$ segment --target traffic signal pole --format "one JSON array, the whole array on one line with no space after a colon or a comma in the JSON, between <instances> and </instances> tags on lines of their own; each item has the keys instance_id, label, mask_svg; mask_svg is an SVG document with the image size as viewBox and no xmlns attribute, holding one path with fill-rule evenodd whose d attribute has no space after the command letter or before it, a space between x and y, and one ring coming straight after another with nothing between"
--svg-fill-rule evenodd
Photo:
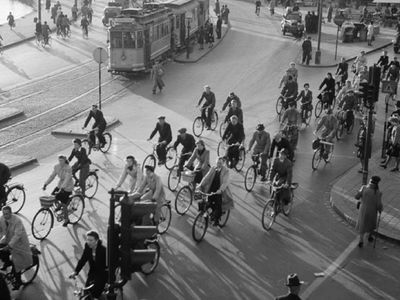
<instances>
[{"instance_id":1,"label":"traffic signal pole","mask_svg":"<svg viewBox=\"0 0 400 300\"><path fill-rule=\"evenodd\" d=\"M115 256L118 253L114 253L115 231L114 233L115 223L115 204L116 196L113 188L109 193L111 194L110 203L110 208L108 225L107 232L108 233L107 237L107 254L108 276L108 289L106 295L106 300L115 300L117 295L114 290L115 278L115 268L116 270L115 261Z\"/></svg>"},{"instance_id":2,"label":"traffic signal pole","mask_svg":"<svg viewBox=\"0 0 400 300\"><path fill-rule=\"evenodd\" d=\"M373 124L372 120L373 116L374 107L373 105L369 107L369 108L367 124L366 139L365 141L364 154L363 173L362 184L365 185L368 183L369 160L371 156L372 140L372 128Z\"/></svg>"}]
</instances>

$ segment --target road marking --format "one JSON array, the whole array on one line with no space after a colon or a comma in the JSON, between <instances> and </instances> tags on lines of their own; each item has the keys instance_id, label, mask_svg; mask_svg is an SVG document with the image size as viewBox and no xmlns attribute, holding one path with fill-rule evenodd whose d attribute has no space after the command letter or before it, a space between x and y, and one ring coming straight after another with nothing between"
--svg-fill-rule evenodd
<instances>
[{"instance_id":1,"label":"road marking","mask_svg":"<svg viewBox=\"0 0 400 300\"><path fill-rule=\"evenodd\" d=\"M324 272L325 273L325 277L316 278L312 283L312 284L307 287L301 295L304 299L306 299L319 287L339 268L348 257L353 250L357 247L359 240L357 237L356 239L352 241L349 245L335 261L331 263L328 267Z\"/></svg>"}]
</instances>

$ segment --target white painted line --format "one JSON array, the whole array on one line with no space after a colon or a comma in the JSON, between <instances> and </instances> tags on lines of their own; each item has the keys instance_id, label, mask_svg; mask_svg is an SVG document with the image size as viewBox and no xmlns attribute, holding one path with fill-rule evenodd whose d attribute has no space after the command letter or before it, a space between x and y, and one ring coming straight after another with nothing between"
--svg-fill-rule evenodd
<instances>
[{"instance_id":1,"label":"white painted line","mask_svg":"<svg viewBox=\"0 0 400 300\"><path fill-rule=\"evenodd\" d=\"M348 257L353 250L357 247L359 241L358 237L353 241L352 241L349 245L335 261L330 265L328 267L324 272L325 273L325 277L320 277L314 280L311 285L308 286L301 295L302 299L307 299L315 290L323 284L325 280L329 278L338 268L340 268L343 263Z\"/></svg>"}]
</instances>

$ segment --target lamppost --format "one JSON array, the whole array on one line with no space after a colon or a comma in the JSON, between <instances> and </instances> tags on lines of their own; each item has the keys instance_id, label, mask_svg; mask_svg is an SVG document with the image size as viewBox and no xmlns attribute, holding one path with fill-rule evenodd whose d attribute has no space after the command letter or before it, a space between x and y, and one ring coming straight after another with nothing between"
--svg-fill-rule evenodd
<instances>
[{"instance_id":1,"label":"lamppost","mask_svg":"<svg viewBox=\"0 0 400 300\"><path fill-rule=\"evenodd\" d=\"M187 31L186 48L186 58L189 59L190 55L190 36L191 24L191 20L192 20L191 16L187 16L186 18L187 24Z\"/></svg>"},{"instance_id":2,"label":"lamppost","mask_svg":"<svg viewBox=\"0 0 400 300\"><path fill-rule=\"evenodd\" d=\"M321 60L321 55L320 46L321 38L322 20L322 8L323 0L319 0L318 7L318 34L317 49L315 55L315 64L320 64Z\"/></svg>"},{"instance_id":3,"label":"lamppost","mask_svg":"<svg viewBox=\"0 0 400 300\"><path fill-rule=\"evenodd\" d=\"M41 0L38 0L38 21L41 21Z\"/></svg>"}]
</instances>

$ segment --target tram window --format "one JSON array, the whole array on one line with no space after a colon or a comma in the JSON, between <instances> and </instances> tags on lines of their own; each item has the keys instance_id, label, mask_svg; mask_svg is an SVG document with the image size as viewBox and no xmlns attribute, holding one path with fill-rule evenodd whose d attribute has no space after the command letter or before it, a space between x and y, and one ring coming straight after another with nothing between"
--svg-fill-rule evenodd
<instances>
[{"instance_id":1,"label":"tram window","mask_svg":"<svg viewBox=\"0 0 400 300\"><path fill-rule=\"evenodd\" d=\"M179 18L176 18L176 29L179 29L180 27L180 25Z\"/></svg>"},{"instance_id":2,"label":"tram window","mask_svg":"<svg viewBox=\"0 0 400 300\"><path fill-rule=\"evenodd\" d=\"M165 35L165 25L163 24L161 24L161 37L164 37Z\"/></svg>"},{"instance_id":3,"label":"tram window","mask_svg":"<svg viewBox=\"0 0 400 300\"><path fill-rule=\"evenodd\" d=\"M138 31L137 34L137 48L142 48L143 46L143 35L142 31Z\"/></svg>"},{"instance_id":4,"label":"tram window","mask_svg":"<svg viewBox=\"0 0 400 300\"><path fill-rule=\"evenodd\" d=\"M111 48L122 48L122 32L111 32L110 34L110 38Z\"/></svg>"},{"instance_id":5,"label":"tram window","mask_svg":"<svg viewBox=\"0 0 400 300\"><path fill-rule=\"evenodd\" d=\"M123 40L124 48L135 48L135 37L134 33L126 32L124 32L123 35Z\"/></svg>"}]
</instances>

